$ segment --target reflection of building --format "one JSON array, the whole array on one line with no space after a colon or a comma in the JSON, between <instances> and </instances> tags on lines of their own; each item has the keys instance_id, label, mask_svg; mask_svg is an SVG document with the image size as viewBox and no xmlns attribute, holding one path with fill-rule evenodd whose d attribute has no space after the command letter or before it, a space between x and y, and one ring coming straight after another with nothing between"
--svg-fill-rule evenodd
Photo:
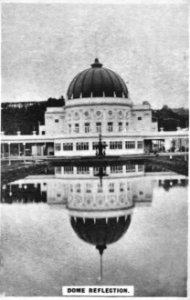
<instances>
[{"instance_id":1,"label":"reflection of building","mask_svg":"<svg viewBox=\"0 0 190 300\"><path fill-rule=\"evenodd\" d=\"M151 106L146 100L140 105L134 105L130 99L128 90L126 84L120 76L111 70L106 68L96 59L91 67L77 74L71 82L68 89L67 96L67 100L64 106L59 107L48 107L45 114L45 124L39 126L39 134L33 131L33 135L22 136L19 131L17 136L8 136L2 135L2 156L9 155L13 153L25 155L36 155L74 156L77 157L90 155L94 156L96 151L96 145L100 132L107 145L106 155L115 155L140 154L153 150L153 140L157 143L156 149L162 149L164 141L169 140L173 138L188 139L188 132L181 131L175 132L158 132L157 121L153 120Z\"/></svg>"},{"instance_id":2,"label":"reflection of building","mask_svg":"<svg viewBox=\"0 0 190 300\"><path fill-rule=\"evenodd\" d=\"M142 205L151 205L153 190L155 186L163 187L167 190L175 186L182 186L187 185L187 180L185 176L180 175L170 172L152 172L144 173L144 165L134 165L115 165L104 167L105 172L108 176L103 177L102 184L100 178L96 177L98 167L69 166L59 167L55 167L54 171L49 174L30 176L14 182L9 185L2 187L2 201L7 202L21 201L22 202L47 202L51 204L61 203L66 205L72 210L84 210L89 211L93 209L98 210L97 206L102 210L114 209L124 207L128 208L133 206Z\"/></svg>"},{"instance_id":3,"label":"reflection of building","mask_svg":"<svg viewBox=\"0 0 190 300\"><path fill-rule=\"evenodd\" d=\"M18 201L24 203L33 202L46 202L51 209L63 208L63 213L67 213L72 227L77 237L84 242L94 246L98 251L100 255L100 274L99 279L101 280L103 276L103 254L107 247L119 241L130 230L130 226L135 215L134 208L139 206L152 205L154 188L162 188L166 189L178 186L179 187L187 185L187 177L170 172L149 172L145 173L145 169L143 165L112 165L101 167L108 176L103 177L102 182L98 176L93 176L98 174L98 167L71 166L55 167L52 173L48 171L44 174L27 177L2 187L2 202L10 203Z\"/></svg>"}]
</instances>

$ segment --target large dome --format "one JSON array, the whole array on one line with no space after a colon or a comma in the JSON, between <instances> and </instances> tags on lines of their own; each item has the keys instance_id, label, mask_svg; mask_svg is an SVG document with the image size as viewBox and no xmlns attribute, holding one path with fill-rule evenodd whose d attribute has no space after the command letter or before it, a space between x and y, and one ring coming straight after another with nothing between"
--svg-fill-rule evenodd
<instances>
[{"instance_id":1,"label":"large dome","mask_svg":"<svg viewBox=\"0 0 190 300\"><path fill-rule=\"evenodd\" d=\"M68 89L67 94L68 99L84 98L95 97L119 97L128 98L128 90L126 85L121 77L110 69L104 68L97 58L96 58L94 63L91 66L91 68L85 70L76 75L72 81Z\"/></svg>"},{"instance_id":2,"label":"large dome","mask_svg":"<svg viewBox=\"0 0 190 300\"><path fill-rule=\"evenodd\" d=\"M72 227L79 238L80 238L86 242L97 246L107 245L115 242L119 240L125 233L129 227L131 222L131 215L128 215L126 219L125 216L120 216L118 219L113 217L108 219L107 223L105 219L96 219L96 221L94 224L94 220L89 218L90 219L86 218L84 223L83 218L78 218L74 219L74 217L71 217L71 223Z\"/></svg>"}]
</instances>

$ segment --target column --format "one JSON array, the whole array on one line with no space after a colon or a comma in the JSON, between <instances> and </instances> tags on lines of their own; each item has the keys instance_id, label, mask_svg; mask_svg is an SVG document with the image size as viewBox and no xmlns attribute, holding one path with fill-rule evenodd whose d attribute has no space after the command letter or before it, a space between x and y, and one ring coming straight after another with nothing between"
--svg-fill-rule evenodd
<instances>
[{"instance_id":1,"label":"column","mask_svg":"<svg viewBox=\"0 0 190 300\"><path fill-rule=\"evenodd\" d=\"M89 146L89 154L93 154L92 145L92 140L90 139L88 140Z\"/></svg>"},{"instance_id":2,"label":"column","mask_svg":"<svg viewBox=\"0 0 190 300\"><path fill-rule=\"evenodd\" d=\"M126 151L125 146L125 141L123 139L122 144L122 149L124 153Z\"/></svg>"},{"instance_id":3,"label":"column","mask_svg":"<svg viewBox=\"0 0 190 300\"><path fill-rule=\"evenodd\" d=\"M2 142L2 158L6 157L5 156L5 150L4 152L5 148L4 150L4 144Z\"/></svg>"},{"instance_id":4,"label":"column","mask_svg":"<svg viewBox=\"0 0 190 300\"><path fill-rule=\"evenodd\" d=\"M77 153L76 148L76 142L73 142L73 154L75 155Z\"/></svg>"},{"instance_id":5,"label":"column","mask_svg":"<svg viewBox=\"0 0 190 300\"><path fill-rule=\"evenodd\" d=\"M76 175L77 173L77 167L75 165L73 168L73 175Z\"/></svg>"},{"instance_id":6,"label":"column","mask_svg":"<svg viewBox=\"0 0 190 300\"><path fill-rule=\"evenodd\" d=\"M47 142L44 143L43 156L45 156L45 152L47 148Z\"/></svg>"},{"instance_id":7,"label":"column","mask_svg":"<svg viewBox=\"0 0 190 300\"><path fill-rule=\"evenodd\" d=\"M88 175L93 176L93 167L89 167L90 173L90 174Z\"/></svg>"},{"instance_id":8,"label":"column","mask_svg":"<svg viewBox=\"0 0 190 300\"><path fill-rule=\"evenodd\" d=\"M18 143L18 155L20 158L20 143Z\"/></svg>"},{"instance_id":9,"label":"column","mask_svg":"<svg viewBox=\"0 0 190 300\"><path fill-rule=\"evenodd\" d=\"M106 172L109 176L110 172L110 166L107 166L106 168Z\"/></svg>"},{"instance_id":10,"label":"column","mask_svg":"<svg viewBox=\"0 0 190 300\"><path fill-rule=\"evenodd\" d=\"M23 149L24 161L25 163L25 143L23 143Z\"/></svg>"},{"instance_id":11,"label":"column","mask_svg":"<svg viewBox=\"0 0 190 300\"><path fill-rule=\"evenodd\" d=\"M11 155L10 142L8 142L8 153L9 165L11 165L11 161L10 156Z\"/></svg>"},{"instance_id":12,"label":"column","mask_svg":"<svg viewBox=\"0 0 190 300\"><path fill-rule=\"evenodd\" d=\"M64 173L64 168L65 167L61 166L61 174L63 177Z\"/></svg>"}]
</instances>

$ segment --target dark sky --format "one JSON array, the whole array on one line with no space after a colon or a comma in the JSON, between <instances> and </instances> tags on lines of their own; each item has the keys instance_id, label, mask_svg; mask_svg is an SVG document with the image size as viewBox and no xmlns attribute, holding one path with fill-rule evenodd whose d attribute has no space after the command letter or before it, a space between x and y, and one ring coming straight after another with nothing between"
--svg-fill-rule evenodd
<instances>
[{"instance_id":1,"label":"dark sky","mask_svg":"<svg viewBox=\"0 0 190 300\"><path fill-rule=\"evenodd\" d=\"M188 106L188 9L187 2L182 0L177 4L134 4L104 4L87 4L51 3L47 4L31 3L11 3L2 5L2 101L26 101L45 100L49 97L65 96L69 83L76 74L89 66L97 55L104 65L120 74L126 83L128 87L132 101L137 104L147 100L151 103L153 108L159 108L166 104L172 107Z\"/></svg>"}]
</instances>

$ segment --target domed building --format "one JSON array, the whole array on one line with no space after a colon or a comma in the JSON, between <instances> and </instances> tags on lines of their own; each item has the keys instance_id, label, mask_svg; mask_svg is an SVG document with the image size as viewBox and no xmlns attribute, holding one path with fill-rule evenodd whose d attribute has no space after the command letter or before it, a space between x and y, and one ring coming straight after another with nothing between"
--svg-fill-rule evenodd
<instances>
[{"instance_id":1,"label":"domed building","mask_svg":"<svg viewBox=\"0 0 190 300\"><path fill-rule=\"evenodd\" d=\"M152 121L152 113L150 104L145 100L142 105L134 105L130 98L128 89L123 79L118 74L102 65L96 57L90 68L86 69L75 76L68 87L66 103L64 107L48 107L45 116L45 124L40 126L39 131L41 135L54 136L54 156L94 156L96 152L96 146L100 133L107 146L106 151L106 155L125 155L135 153L144 153L145 148L143 136L143 132L153 132L157 131L157 123Z\"/></svg>"}]
</instances>

